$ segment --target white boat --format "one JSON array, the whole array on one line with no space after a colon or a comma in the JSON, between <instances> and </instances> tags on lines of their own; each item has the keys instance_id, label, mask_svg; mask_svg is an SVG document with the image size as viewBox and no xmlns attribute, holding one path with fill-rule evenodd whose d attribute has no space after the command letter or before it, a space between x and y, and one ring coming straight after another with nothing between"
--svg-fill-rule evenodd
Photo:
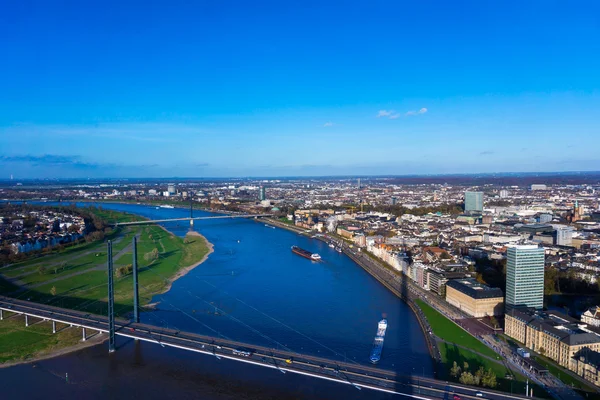
<instances>
[{"instance_id":1,"label":"white boat","mask_svg":"<svg viewBox=\"0 0 600 400\"><path fill-rule=\"evenodd\" d=\"M329 243L329 247L331 248L335 248L334 244L333 243Z\"/></svg>"},{"instance_id":2,"label":"white boat","mask_svg":"<svg viewBox=\"0 0 600 400\"><path fill-rule=\"evenodd\" d=\"M315 253L314 252L311 256L311 259L317 261L321 260L321 256L319 254Z\"/></svg>"},{"instance_id":3,"label":"white boat","mask_svg":"<svg viewBox=\"0 0 600 400\"><path fill-rule=\"evenodd\" d=\"M159 207L164 208L172 209L175 207L171 205L162 205Z\"/></svg>"}]
</instances>

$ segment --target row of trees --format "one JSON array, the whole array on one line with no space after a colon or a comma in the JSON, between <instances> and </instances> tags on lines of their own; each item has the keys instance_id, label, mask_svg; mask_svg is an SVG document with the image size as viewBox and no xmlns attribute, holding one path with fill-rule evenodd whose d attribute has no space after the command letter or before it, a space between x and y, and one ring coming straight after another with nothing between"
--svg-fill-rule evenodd
<instances>
[{"instance_id":1,"label":"row of trees","mask_svg":"<svg viewBox=\"0 0 600 400\"><path fill-rule=\"evenodd\" d=\"M455 360L450 370L450 375L461 383L467 385L472 385L493 388L497 387L497 378L491 367L486 371L484 367L480 366L478 370L474 374L469 371L469 364L465 361L462 369Z\"/></svg>"}]
</instances>

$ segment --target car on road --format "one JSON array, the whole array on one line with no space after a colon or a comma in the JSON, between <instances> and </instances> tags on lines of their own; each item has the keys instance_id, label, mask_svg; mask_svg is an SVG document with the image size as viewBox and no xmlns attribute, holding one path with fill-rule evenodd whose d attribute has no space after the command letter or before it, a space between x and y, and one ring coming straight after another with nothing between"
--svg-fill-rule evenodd
<instances>
[{"instance_id":1,"label":"car on road","mask_svg":"<svg viewBox=\"0 0 600 400\"><path fill-rule=\"evenodd\" d=\"M461 400L461 397L459 395L455 394L453 396L453 400Z\"/></svg>"},{"instance_id":2,"label":"car on road","mask_svg":"<svg viewBox=\"0 0 600 400\"><path fill-rule=\"evenodd\" d=\"M476 395L478 397L484 397L482 393L481 392L477 392Z\"/></svg>"},{"instance_id":3,"label":"car on road","mask_svg":"<svg viewBox=\"0 0 600 400\"><path fill-rule=\"evenodd\" d=\"M291 357L287 359L284 361L288 364L292 364L293 362L293 358Z\"/></svg>"}]
</instances>

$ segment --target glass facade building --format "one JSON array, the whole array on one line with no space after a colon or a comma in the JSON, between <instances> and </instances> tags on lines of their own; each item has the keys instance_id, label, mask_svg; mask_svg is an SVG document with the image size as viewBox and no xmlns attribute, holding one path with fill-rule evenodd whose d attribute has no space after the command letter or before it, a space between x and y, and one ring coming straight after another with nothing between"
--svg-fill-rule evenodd
<instances>
[{"instance_id":1,"label":"glass facade building","mask_svg":"<svg viewBox=\"0 0 600 400\"><path fill-rule=\"evenodd\" d=\"M467 212L471 211L476 212L483 212L483 192L476 192L466 191L464 195L465 201L465 211Z\"/></svg>"},{"instance_id":2,"label":"glass facade building","mask_svg":"<svg viewBox=\"0 0 600 400\"><path fill-rule=\"evenodd\" d=\"M532 307L538 309L542 309L543 305L544 287L544 271L545 255L544 248L541 248L536 245L521 245L507 248L507 261L506 296L505 307L507 311L519 306Z\"/></svg>"}]
</instances>

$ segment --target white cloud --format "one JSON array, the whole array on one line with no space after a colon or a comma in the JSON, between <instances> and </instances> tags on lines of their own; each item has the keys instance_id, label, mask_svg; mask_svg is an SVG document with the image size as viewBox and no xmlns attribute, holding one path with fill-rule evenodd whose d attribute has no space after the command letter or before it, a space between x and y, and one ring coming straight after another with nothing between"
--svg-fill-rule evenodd
<instances>
[{"instance_id":1,"label":"white cloud","mask_svg":"<svg viewBox=\"0 0 600 400\"><path fill-rule=\"evenodd\" d=\"M423 114L427 112L429 110L426 108L422 108L417 111L412 111L412 110L405 113L406 116L412 116L420 114Z\"/></svg>"},{"instance_id":2,"label":"white cloud","mask_svg":"<svg viewBox=\"0 0 600 400\"><path fill-rule=\"evenodd\" d=\"M400 117L400 114L398 113L394 114L393 114L389 116L389 119L396 119Z\"/></svg>"},{"instance_id":3,"label":"white cloud","mask_svg":"<svg viewBox=\"0 0 600 400\"><path fill-rule=\"evenodd\" d=\"M388 117L392 115L395 111L393 110L379 110L378 115L377 113L377 118L384 117Z\"/></svg>"},{"instance_id":4,"label":"white cloud","mask_svg":"<svg viewBox=\"0 0 600 400\"><path fill-rule=\"evenodd\" d=\"M334 125L334 123L332 122L327 122L322 126L326 127L330 127Z\"/></svg>"}]
</instances>

